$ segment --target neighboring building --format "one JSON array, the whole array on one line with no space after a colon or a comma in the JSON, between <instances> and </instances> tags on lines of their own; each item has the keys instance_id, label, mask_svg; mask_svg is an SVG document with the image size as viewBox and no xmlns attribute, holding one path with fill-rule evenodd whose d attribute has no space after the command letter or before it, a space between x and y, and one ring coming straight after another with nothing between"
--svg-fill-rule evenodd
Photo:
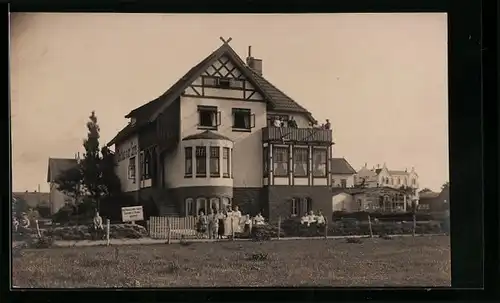
<instances>
[{"instance_id":1,"label":"neighboring building","mask_svg":"<svg viewBox=\"0 0 500 303\"><path fill-rule=\"evenodd\" d=\"M55 182L56 178L64 171L76 166L78 160L74 159L49 158L48 167L47 181L50 186L49 198L51 211L51 215L55 213L67 203L74 203L74 199L70 197L59 191Z\"/></svg>"},{"instance_id":2,"label":"neighboring building","mask_svg":"<svg viewBox=\"0 0 500 303\"><path fill-rule=\"evenodd\" d=\"M331 171L330 169L332 187L341 187L345 188L354 186L354 177L356 172L352 166L348 162L345 158L332 158L331 161Z\"/></svg>"},{"instance_id":3,"label":"neighboring building","mask_svg":"<svg viewBox=\"0 0 500 303\"><path fill-rule=\"evenodd\" d=\"M413 167L412 167L411 171L406 170L389 170L384 162L382 169L379 164L376 168L368 169L367 164L358 171L355 177L355 183L357 186L368 187L389 187L397 189L407 189L408 197L409 199L417 204L419 199L418 192L419 184L418 179L418 175Z\"/></svg>"},{"instance_id":4,"label":"neighboring building","mask_svg":"<svg viewBox=\"0 0 500 303\"><path fill-rule=\"evenodd\" d=\"M264 78L262 74L262 60L254 58L249 53L245 63L225 41L222 46L193 67L177 82L160 97L132 111L124 117L131 120L107 145L115 145L116 170L121 182L123 191L127 192L143 205L153 200L159 215L194 215L211 207L221 208L227 205L236 204L245 212L254 214L260 210L273 221L280 217L301 214L311 209L329 211L331 202L329 162L332 154L332 131L309 127L315 120L309 112ZM272 123L277 116L285 121L284 127L274 127ZM296 121L298 128L287 127L291 117Z\"/></svg>"},{"instance_id":5,"label":"neighboring building","mask_svg":"<svg viewBox=\"0 0 500 303\"><path fill-rule=\"evenodd\" d=\"M409 204L407 203L408 199L408 194L404 191L396 188L388 187L369 187L367 188L333 188L332 207L332 211L344 211L348 212L365 211L371 212L376 211L392 212L393 211L407 211Z\"/></svg>"},{"instance_id":6,"label":"neighboring building","mask_svg":"<svg viewBox=\"0 0 500 303\"><path fill-rule=\"evenodd\" d=\"M50 207L50 195L49 193L34 191L32 192L26 191L24 192L14 192L12 193L12 197L17 200L21 200L25 201L28 207L31 208L36 208L37 206L44 207Z\"/></svg>"},{"instance_id":7,"label":"neighboring building","mask_svg":"<svg viewBox=\"0 0 500 303\"><path fill-rule=\"evenodd\" d=\"M421 192L419 195L419 202L418 209L424 211L436 212L443 211L449 207L449 187L447 186L442 189L440 193L431 191L429 192Z\"/></svg>"}]
</instances>

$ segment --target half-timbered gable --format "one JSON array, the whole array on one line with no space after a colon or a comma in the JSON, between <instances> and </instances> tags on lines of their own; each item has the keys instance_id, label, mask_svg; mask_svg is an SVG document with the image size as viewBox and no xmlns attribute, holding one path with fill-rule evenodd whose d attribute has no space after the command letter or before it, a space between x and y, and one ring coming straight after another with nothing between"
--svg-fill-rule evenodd
<instances>
[{"instance_id":1,"label":"half-timbered gable","mask_svg":"<svg viewBox=\"0 0 500 303\"><path fill-rule=\"evenodd\" d=\"M255 101L264 101L264 97L258 90L252 82L244 73L238 63L228 55L222 55L211 63L186 89L183 94L185 96L210 98Z\"/></svg>"}]
</instances>

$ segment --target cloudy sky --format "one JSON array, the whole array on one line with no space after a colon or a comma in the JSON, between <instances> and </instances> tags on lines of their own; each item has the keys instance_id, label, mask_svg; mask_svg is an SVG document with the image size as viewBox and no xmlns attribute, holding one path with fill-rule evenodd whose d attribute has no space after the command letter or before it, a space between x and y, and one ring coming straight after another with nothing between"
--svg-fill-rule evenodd
<instances>
[{"instance_id":1,"label":"cloudy sky","mask_svg":"<svg viewBox=\"0 0 500 303\"><path fill-rule=\"evenodd\" d=\"M447 33L446 14L416 14L214 15L88 14L12 14L11 19L11 89L13 191L35 190L40 185L42 191L47 191L46 175L49 157L73 157L76 152L83 151L82 140L86 135L85 123L91 111L95 109L101 128L102 142L107 142L127 123L124 114L163 93L188 70L220 45L219 36L232 37L231 46L244 58L250 44L253 56L263 59L263 71L266 78L312 112L319 121L329 118L334 128L334 157L344 157L358 170L366 161L370 167L386 162L389 169L415 168L419 174L421 186L437 190L448 178Z\"/></svg>"}]
</instances>

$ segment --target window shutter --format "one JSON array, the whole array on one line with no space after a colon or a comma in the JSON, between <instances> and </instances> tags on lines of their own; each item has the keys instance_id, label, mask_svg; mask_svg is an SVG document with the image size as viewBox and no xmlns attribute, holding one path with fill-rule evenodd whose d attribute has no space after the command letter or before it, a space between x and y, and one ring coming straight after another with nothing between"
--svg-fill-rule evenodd
<instances>
[{"instance_id":1,"label":"window shutter","mask_svg":"<svg viewBox=\"0 0 500 303\"><path fill-rule=\"evenodd\" d=\"M221 111L218 111L217 114L217 118L216 125L219 126L221 125L221 119L222 121L221 116Z\"/></svg>"},{"instance_id":2,"label":"window shutter","mask_svg":"<svg viewBox=\"0 0 500 303\"><path fill-rule=\"evenodd\" d=\"M251 114L251 123L250 127L253 128L255 128L255 114Z\"/></svg>"},{"instance_id":3,"label":"window shutter","mask_svg":"<svg viewBox=\"0 0 500 303\"><path fill-rule=\"evenodd\" d=\"M300 205L299 209L300 213L299 215L304 215L307 211L308 210L307 207L307 200L305 198L301 198L300 201Z\"/></svg>"}]
</instances>

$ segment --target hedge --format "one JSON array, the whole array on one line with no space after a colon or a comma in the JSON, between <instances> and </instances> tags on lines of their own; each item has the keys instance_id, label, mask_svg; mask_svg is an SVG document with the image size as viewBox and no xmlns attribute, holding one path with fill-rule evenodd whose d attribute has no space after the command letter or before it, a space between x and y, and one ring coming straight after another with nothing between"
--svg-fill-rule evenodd
<instances>
[{"instance_id":1,"label":"hedge","mask_svg":"<svg viewBox=\"0 0 500 303\"><path fill-rule=\"evenodd\" d=\"M361 221L367 221L369 215L372 220L377 219L380 221L412 221L414 213L410 212L398 213L376 212L367 212L363 211L357 212L349 212L335 211L332 215L332 221L338 221L344 219L353 219ZM425 221L438 220L443 219L444 212L433 213L427 212L419 212L415 213L416 221Z\"/></svg>"},{"instance_id":2,"label":"hedge","mask_svg":"<svg viewBox=\"0 0 500 303\"><path fill-rule=\"evenodd\" d=\"M40 230L43 237L48 237L54 240L97 240L105 238L105 231L94 232L92 225L80 225L76 226L67 226L44 229ZM135 238L141 238L149 236L147 230L143 226L128 224L112 224L110 227L110 238L114 239ZM25 233L16 235L16 238L30 238L37 237L35 229L30 232L25 232Z\"/></svg>"}]
</instances>

